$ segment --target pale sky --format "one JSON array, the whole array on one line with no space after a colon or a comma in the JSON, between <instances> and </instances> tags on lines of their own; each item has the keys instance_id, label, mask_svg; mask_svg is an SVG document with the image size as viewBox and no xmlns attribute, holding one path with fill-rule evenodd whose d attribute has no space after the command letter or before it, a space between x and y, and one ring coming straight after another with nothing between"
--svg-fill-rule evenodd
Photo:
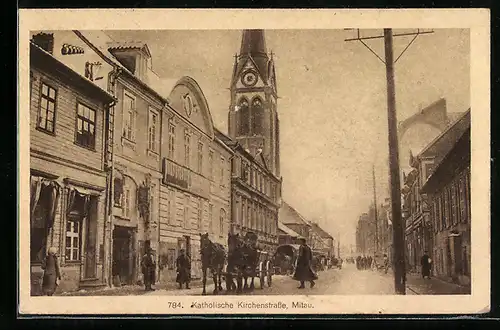
<instances>
[{"instance_id":1,"label":"pale sky","mask_svg":"<svg viewBox=\"0 0 500 330\"><path fill-rule=\"evenodd\" d=\"M266 30L267 49L274 52L279 100L281 171L283 179L283 198L308 219L317 221L324 229L340 239L342 245L355 243L355 227L360 214L366 212L373 199L372 165L375 164L378 203L388 196L388 152L385 65L359 42L345 42L344 39L353 37L356 31L334 30ZM227 114L230 98L229 89L235 54L240 50L241 30L180 31L169 30L165 31L107 31L115 41L142 41L148 44L153 58L153 70L164 78L179 78L186 75L195 79L202 89L208 102L215 126L227 133ZM419 36L398 61L395 70L397 116L400 121L442 97L446 98L448 112L464 112L470 107L469 30L447 29ZM399 37L394 39L394 52L396 58L413 37ZM365 41L380 57L384 58L383 38ZM408 132L408 136L417 137L430 134L425 127ZM382 34L382 30L362 31L362 36Z\"/></svg>"}]
</instances>

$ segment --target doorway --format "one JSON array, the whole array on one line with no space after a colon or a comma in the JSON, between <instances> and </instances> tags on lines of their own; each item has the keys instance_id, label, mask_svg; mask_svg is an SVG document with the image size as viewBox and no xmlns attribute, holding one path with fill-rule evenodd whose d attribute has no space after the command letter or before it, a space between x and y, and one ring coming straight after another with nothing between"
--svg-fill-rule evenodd
<instances>
[{"instance_id":1,"label":"doorway","mask_svg":"<svg viewBox=\"0 0 500 330\"><path fill-rule=\"evenodd\" d=\"M115 226L113 233L113 260L112 273L113 277L118 277L121 284L132 284L133 280L134 266L133 235L132 230L126 227L119 226Z\"/></svg>"}]
</instances>

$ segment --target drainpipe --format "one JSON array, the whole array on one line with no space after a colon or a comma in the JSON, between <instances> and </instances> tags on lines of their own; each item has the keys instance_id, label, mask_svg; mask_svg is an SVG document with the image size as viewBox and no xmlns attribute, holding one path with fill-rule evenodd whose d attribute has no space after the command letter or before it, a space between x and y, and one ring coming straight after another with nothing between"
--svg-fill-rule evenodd
<instances>
[{"instance_id":1,"label":"drainpipe","mask_svg":"<svg viewBox=\"0 0 500 330\"><path fill-rule=\"evenodd\" d=\"M113 257L112 253L113 239L113 206L114 176L114 137L116 136L112 136L113 145L109 146L111 153L111 166L108 170L107 199L107 208L106 206L107 211L106 218L104 222L104 233L105 237L104 242L103 279L107 282L108 286L112 287L112 271ZM121 68L115 67L108 74L108 90L112 95L116 97L116 80L122 72ZM112 130L114 135L115 135L114 123L116 122L114 117ZM116 112L112 115L115 116ZM107 234L109 231L109 237Z\"/></svg>"}]
</instances>

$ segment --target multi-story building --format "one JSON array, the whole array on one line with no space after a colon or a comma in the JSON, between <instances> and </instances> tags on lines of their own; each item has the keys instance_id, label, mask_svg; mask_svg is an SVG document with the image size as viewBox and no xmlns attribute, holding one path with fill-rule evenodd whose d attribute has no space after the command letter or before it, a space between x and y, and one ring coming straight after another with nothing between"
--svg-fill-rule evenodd
<instances>
[{"instance_id":1,"label":"multi-story building","mask_svg":"<svg viewBox=\"0 0 500 330\"><path fill-rule=\"evenodd\" d=\"M367 213L363 213L359 218L356 231L356 239L357 253L367 255L372 255L377 252L377 244L378 236L377 219L375 216L375 208L371 204Z\"/></svg>"},{"instance_id":2,"label":"multi-story building","mask_svg":"<svg viewBox=\"0 0 500 330\"><path fill-rule=\"evenodd\" d=\"M468 111L454 122L430 143L416 156L410 157L410 163L412 170L407 174L403 174L404 186L402 187L403 203L403 220L405 221L407 270L412 271L420 271L420 259L425 251L432 252L433 248L432 222L430 216L430 205L426 195L421 192L422 186L434 170L435 166L439 164L470 124L470 112Z\"/></svg>"},{"instance_id":3,"label":"multi-story building","mask_svg":"<svg viewBox=\"0 0 500 330\"><path fill-rule=\"evenodd\" d=\"M242 35L240 53L235 58L230 88L230 103L228 117L228 135L231 141L227 141L232 147L236 154L233 163L233 222L232 231L239 232L256 231L263 247L272 251L278 242L278 212L281 202L281 189L279 139L279 121L277 107L277 90L276 77L273 56L267 52L264 30L243 30Z\"/></svg>"},{"instance_id":4,"label":"multi-story building","mask_svg":"<svg viewBox=\"0 0 500 330\"><path fill-rule=\"evenodd\" d=\"M230 199L231 185L231 166L233 151L221 141L213 124L208 105L202 90L196 81L189 77L182 77L175 84L168 98L168 104L164 113L162 130L164 143L162 145L163 178L160 193L160 266L162 270L160 278L167 282L175 280L175 260L180 249L184 248L191 257L192 278L201 277L200 234L208 233L211 240L227 246L231 209Z\"/></svg>"},{"instance_id":5,"label":"multi-story building","mask_svg":"<svg viewBox=\"0 0 500 330\"><path fill-rule=\"evenodd\" d=\"M219 131L217 131L217 136L234 151L234 156L232 159L232 179L231 184L232 190L231 233L238 233L244 236L248 231L257 234L260 247L264 250L270 252L274 251L278 243L278 230L279 188L281 184L280 180L275 176L265 167L263 159L258 158L262 155L253 156L238 143L234 141Z\"/></svg>"},{"instance_id":6,"label":"multi-story building","mask_svg":"<svg viewBox=\"0 0 500 330\"><path fill-rule=\"evenodd\" d=\"M97 56L70 42L56 39L53 33L33 32L30 47L30 172L31 176L30 207L30 233L31 295L40 295L42 271L41 266L49 247L55 247L58 253L62 276L58 291L65 291L103 285L105 278L103 271L106 217L106 170L103 158L105 151L105 128L107 124L107 114L115 101L114 97L101 86L92 83L85 74L85 62L79 67L71 67L65 64L62 58L67 58L71 61L83 57L87 59Z\"/></svg>"},{"instance_id":7,"label":"multi-story building","mask_svg":"<svg viewBox=\"0 0 500 330\"><path fill-rule=\"evenodd\" d=\"M461 130L461 135L453 144L451 149L445 155L421 188L421 192L428 195L430 208L433 240L433 249L429 251L432 255L434 262L433 272L435 276L443 277L457 283L470 285L471 273L471 222L470 165L471 150L470 143L470 111L462 118L466 125L466 130Z\"/></svg>"}]
</instances>

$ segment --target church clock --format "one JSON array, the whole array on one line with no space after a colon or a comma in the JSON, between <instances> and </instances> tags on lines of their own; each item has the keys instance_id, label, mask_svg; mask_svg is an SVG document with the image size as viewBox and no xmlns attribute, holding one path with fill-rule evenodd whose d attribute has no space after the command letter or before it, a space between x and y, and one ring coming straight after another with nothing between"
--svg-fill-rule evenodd
<instances>
[{"instance_id":1,"label":"church clock","mask_svg":"<svg viewBox=\"0 0 500 330\"><path fill-rule=\"evenodd\" d=\"M242 76L241 80L244 86L245 85L247 87L251 87L255 85L257 82L257 74L252 70L248 70L250 71L246 71Z\"/></svg>"}]
</instances>

